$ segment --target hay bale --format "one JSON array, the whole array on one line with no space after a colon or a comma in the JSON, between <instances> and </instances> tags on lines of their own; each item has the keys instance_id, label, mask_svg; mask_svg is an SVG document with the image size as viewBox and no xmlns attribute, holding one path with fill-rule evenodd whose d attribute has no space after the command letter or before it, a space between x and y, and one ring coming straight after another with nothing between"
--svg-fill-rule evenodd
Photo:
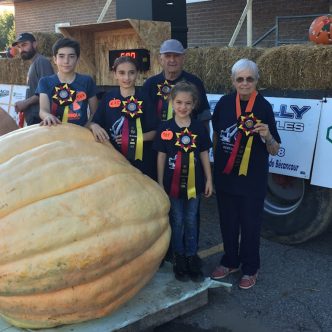
<instances>
[{"instance_id":1,"label":"hay bale","mask_svg":"<svg viewBox=\"0 0 332 332\"><path fill-rule=\"evenodd\" d=\"M0 58L0 84L10 84L27 85L27 75L30 64L30 61L23 61L18 57L10 59L4 58ZM51 58L49 58L53 66L55 72L57 72L56 67Z\"/></svg>"},{"instance_id":2,"label":"hay bale","mask_svg":"<svg viewBox=\"0 0 332 332\"><path fill-rule=\"evenodd\" d=\"M332 88L332 72L330 69L332 66L332 47L321 45L288 45L286 46L281 46L268 49L260 56L257 62L260 69L261 76L260 81L260 86L269 89L273 89L282 90L286 89L295 90L327 90Z\"/></svg>"},{"instance_id":3,"label":"hay bale","mask_svg":"<svg viewBox=\"0 0 332 332\"><path fill-rule=\"evenodd\" d=\"M28 69L30 64L28 61L24 61L19 58L14 58L12 59L0 59L0 83L3 84L18 84L22 85L26 84L26 80Z\"/></svg>"},{"instance_id":4,"label":"hay bale","mask_svg":"<svg viewBox=\"0 0 332 332\"><path fill-rule=\"evenodd\" d=\"M265 49L260 48L237 47L206 47L208 48L189 49L186 56L185 67L186 69L200 77L204 82L206 89L209 93L226 93L230 91L232 87L230 76L231 76L231 68L236 61L242 58L247 58L257 62L258 57L262 55Z\"/></svg>"},{"instance_id":5,"label":"hay bale","mask_svg":"<svg viewBox=\"0 0 332 332\"><path fill-rule=\"evenodd\" d=\"M59 33L52 33L37 32L33 33L37 41L38 52L48 57L52 57L52 47L55 42L59 39L63 37L63 35Z\"/></svg>"}]
</instances>

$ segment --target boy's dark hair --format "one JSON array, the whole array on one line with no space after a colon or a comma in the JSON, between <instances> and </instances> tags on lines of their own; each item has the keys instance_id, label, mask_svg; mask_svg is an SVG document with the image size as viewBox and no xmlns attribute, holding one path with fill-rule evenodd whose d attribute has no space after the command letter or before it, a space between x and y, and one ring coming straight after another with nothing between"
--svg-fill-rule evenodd
<instances>
[{"instance_id":1,"label":"boy's dark hair","mask_svg":"<svg viewBox=\"0 0 332 332\"><path fill-rule=\"evenodd\" d=\"M172 101L173 100L176 98L177 94L181 92L190 93L193 99L195 110L199 105L199 94L197 89L195 85L189 82L185 81L181 81L177 83L176 83L172 89L170 93L170 97Z\"/></svg>"},{"instance_id":2,"label":"boy's dark hair","mask_svg":"<svg viewBox=\"0 0 332 332\"><path fill-rule=\"evenodd\" d=\"M68 38L62 38L58 40L57 40L52 47L52 50L53 56L56 56L60 48L69 47L74 49L77 56L79 59L80 53L80 44L76 40Z\"/></svg>"},{"instance_id":3,"label":"boy's dark hair","mask_svg":"<svg viewBox=\"0 0 332 332\"><path fill-rule=\"evenodd\" d=\"M113 71L115 72L117 68L120 64L126 63L130 63L134 65L137 71L138 71L138 65L134 58L133 58L129 56L121 56L117 58L116 58L112 67Z\"/></svg>"}]
</instances>

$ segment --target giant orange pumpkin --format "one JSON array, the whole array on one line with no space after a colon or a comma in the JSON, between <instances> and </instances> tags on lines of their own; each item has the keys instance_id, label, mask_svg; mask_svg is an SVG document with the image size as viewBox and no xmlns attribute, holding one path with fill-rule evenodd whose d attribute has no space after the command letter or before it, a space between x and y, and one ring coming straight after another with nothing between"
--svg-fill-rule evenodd
<instances>
[{"instance_id":1,"label":"giant orange pumpkin","mask_svg":"<svg viewBox=\"0 0 332 332\"><path fill-rule=\"evenodd\" d=\"M315 43L320 44L332 44L332 16L328 15L326 16L321 16L315 19L312 23L309 29L309 40Z\"/></svg>"},{"instance_id":2,"label":"giant orange pumpkin","mask_svg":"<svg viewBox=\"0 0 332 332\"><path fill-rule=\"evenodd\" d=\"M158 185L129 164L122 155L109 146L95 142L91 133L86 129L75 125L65 124L54 127L41 127L37 125L18 130L0 137L0 315L14 325L27 328L41 328L78 322L107 315L132 297L148 282L158 268L168 246L170 234L168 220L169 200Z\"/></svg>"}]
</instances>

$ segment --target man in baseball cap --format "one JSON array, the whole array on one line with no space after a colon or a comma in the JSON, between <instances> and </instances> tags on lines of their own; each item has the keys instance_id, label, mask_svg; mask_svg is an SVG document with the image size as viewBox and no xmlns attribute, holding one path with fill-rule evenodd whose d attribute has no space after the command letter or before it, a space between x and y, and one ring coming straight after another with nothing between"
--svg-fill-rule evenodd
<instances>
[{"instance_id":1,"label":"man in baseball cap","mask_svg":"<svg viewBox=\"0 0 332 332\"><path fill-rule=\"evenodd\" d=\"M155 110L157 117L161 121L167 120L171 117L168 96L172 87L179 81L187 81L195 85L199 92L200 99L198 108L193 112L193 116L203 121L207 122L211 117L210 109L203 83L199 78L183 70L185 55L185 50L181 42L175 39L168 39L163 42L160 47L160 63L163 70L160 74L151 77L144 83L143 88L150 101L152 106Z\"/></svg>"},{"instance_id":2,"label":"man in baseball cap","mask_svg":"<svg viewBox=\"0 0 332 332\"><path fill-rule=\"evenodd\" d=\"M185 53L185 50L181 42L175 39L170 39L163 42L160 48L160 54L170 53L183 54Z\"/></svg>"},{"instance_id":3,"label":"man in baseball cap","mask_svg":"<svg viewBox=\"0 0 332 332\"><path fill-rule=\"evenodd\" d=\"M17 45L18 43L27 41L34 42L36 41L35 37L30 33L21 33L12 44L13 47Z\"/></svg>"},{"instance_id":4,"label":"man in baseball cap","mask_svg":"<svg viewBox=\"0 0 332 332\"><path fill-rule=\"evenodd\" d=\"M27 84L29 87L27 91L27 99L15 103L15 111L18 113L23 112L26 123L29 125L40 123L41 119L39 117L39 97L35 93L40 78L45 76L52 75L54 71L49 59L38 53L37 48L37 42L34 36L31 33L25 32L18 35L17 39L13 42L12 46L17 48L20 55L23 60L31 61L27 76Z\"/></svg>"}]
</instances>

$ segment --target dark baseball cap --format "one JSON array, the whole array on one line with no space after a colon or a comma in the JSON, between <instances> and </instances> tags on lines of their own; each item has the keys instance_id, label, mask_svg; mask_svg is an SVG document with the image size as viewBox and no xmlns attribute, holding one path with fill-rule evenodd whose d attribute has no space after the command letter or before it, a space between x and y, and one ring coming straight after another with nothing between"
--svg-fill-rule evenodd
<instances>
[{"instance_id":1,"label":"dark baseball cap","mask_svg":"<svg viewBox=\"0 0 332 332\"><path fill-rule=\"evenodd\" d=\"M181 42L175 39L170 39L163 42L160 48L160 54L169 53L173 53L182 54L186 51L185 50Z\"/></svg>"},{"instance_id":2,"label":"dark baseball cap","mask_svg":"<svg viewBox=\"0 0 332 332\"><path fill-rule=\"evenodd\" d=\"M32 34L28 33L24 32L26 33L21 33L17 38L12 44L12 46L16 46L18 43L22 42L29 41L33 42L37 40L35 38Z\"/></svg>"}]
</instances>

